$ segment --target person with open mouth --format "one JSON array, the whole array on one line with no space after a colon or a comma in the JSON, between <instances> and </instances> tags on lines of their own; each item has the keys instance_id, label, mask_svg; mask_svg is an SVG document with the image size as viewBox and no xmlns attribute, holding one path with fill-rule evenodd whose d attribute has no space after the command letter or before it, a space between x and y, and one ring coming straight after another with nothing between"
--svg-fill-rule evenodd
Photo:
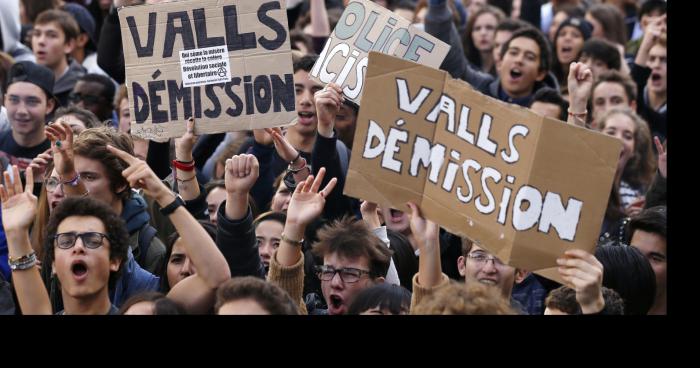
<instances>
[{"instance_id":1,"label":"person with open mouth","mask_svg":"<svg viewBox=\"0 0 700 368\"><path fill-rule=\"evenodd\" d=\"M590 38L593 28L591 24L582 18L572 17L561 23L555 35L554 46L556 58L552 68L555 75L561 88L562 94L567 94L567 82L570 64L579 60L583 48L584 42Z\"/></svg>"}]
</instances>

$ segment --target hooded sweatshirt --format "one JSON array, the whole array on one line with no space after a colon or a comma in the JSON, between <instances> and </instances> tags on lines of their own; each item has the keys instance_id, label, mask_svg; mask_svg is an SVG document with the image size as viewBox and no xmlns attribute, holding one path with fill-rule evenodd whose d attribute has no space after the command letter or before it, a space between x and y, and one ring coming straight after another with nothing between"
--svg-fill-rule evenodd
<instances>
[{"instance_id":1,"label":"hooded sweatshirt","mask_svg":"<svg viewBox=\"0 0 700 368\"><path fill-rule=\"evenodd\" d=\"M36 60L31 50L20 42L21 24L20 25L19 5L19 1L2 1L0 4L0 22L1 46L0 50L12 56L16 62L23 61L30 61L35 62Z\"/></svg>"},{"instance_id":2,"label":"hooded sweatshirt","mask_svg":"<svg viewBox=\"0 0 700 368\"><path fill-rule=\"evenodd\" d=\"M132 191L130 198L124 200L121 217L126 223L130 238L130 244L136 259L139 259L141 252L139 248L138 239L139 233L143 226L149 223L150 219L147 203L141 195ZM166 251L165 247L161 240L156 235L152 240L146 256L146 260L141 266L148 271L154 274L158 273L158 269L162 262Z\"/></svg>"},{"instance_id":3,"label":"hooded sweatshirt","mask_svg":"<svg viewBox=\"0 0 700 368\"><path fill-rule=\"evenodd\" d=\"M87 73L86 69L73 59L71 59L67 71L55 81L53 92L61 106L68 106L68 96L76 84L79 78Z\"/></svg>"}]
</instances>

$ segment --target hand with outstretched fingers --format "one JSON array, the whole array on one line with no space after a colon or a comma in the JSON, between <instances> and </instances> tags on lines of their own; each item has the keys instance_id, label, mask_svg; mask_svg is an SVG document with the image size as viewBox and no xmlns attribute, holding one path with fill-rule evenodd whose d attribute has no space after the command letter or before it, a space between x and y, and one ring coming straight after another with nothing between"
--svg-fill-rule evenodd
<instances>
[{"instance_id":1,"label":"hand with outstretched fingers","mask_svg":"<svg viewBox=\"0 0 700 368\"><path fill-rule=\"evenodd\" d=\"M333 189L337 182L337 178L332 178L323 190L319 191L322 182L325 175L326 169L322 167L319 171L317 176L310 175L304 182L298 184L292 196L287 212L287 224L292 224L304 226L309 224L321 215L325 204L325 199Z\"/></svg>"},{"instance_id":2,"label":"hand with outstretched fingers","mask_svg":"<svg viewBox=\"0 0 700 368\"><path fill-rule=\"evenodd\" d=\"M26 184L23 190L18 167L12 164L12 179L7 171L3 173L4 177L4 184L0 184L0 199L2 203L2 215L3 225L6 233L19 232L28 232L31 225L34 221L37 210L37 197L33 195L34 180L32 170L26 170Z\"/></svg>"}]
</instances>

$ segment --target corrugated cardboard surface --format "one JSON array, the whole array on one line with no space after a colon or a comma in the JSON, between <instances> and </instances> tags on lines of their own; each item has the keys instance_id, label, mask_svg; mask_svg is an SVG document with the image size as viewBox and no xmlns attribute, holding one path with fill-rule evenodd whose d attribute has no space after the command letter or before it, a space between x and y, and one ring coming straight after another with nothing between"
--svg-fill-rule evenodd
<instances>
[{"instance_id":1,"label":"corrugated cardboard surface","mask_svg":"<svg viewBox=\"0 0 700 368\"><path fill-rule=\"evenodd\" d=\"M499 101L475 91L465 82L450 78L448 73L378 53L371 52L366 81L365 102L360 109L345 194L407 211L406 202L410 200L420 204L425 216L453 233L468 237L509 264L529 270L537 270L555 266L557 258L567 249L578 248L591 252L595 246L609 196L620 150L620 141L608 136L540 116L524 108ZM548 233L538 231L539 222L531 229L519 231L513 227L513 203L518 190L525 185L535 187L544 197L548 191L559 194L565 207L569 198L583 201L574 241L562 240L553 226ZM456 126L459 121L460 105L470 106L467 131L473 133L476 144L482 115L486 113L492 116L491 140L498 144L495 156L445 130L448 118L442 113L435 124L424 119L439 99L442 92L456 100ZM402 163L401 174L381 167L382 156L372 159L363 158L370 119L380 124L387 135L390 127L409 131L408 141L400 144L394 158ZM409 176L408 172L416 134L447 147L446 158L441 168L437 185L427 180L428 169L420 168L418 177ZM458 200L455 191L460 186L466 195L466 185L460 168L451 191L442 188L448 161L460 165L467 159L477 160L482 166L480 173L468 172L474 189L471 201L464 203ZM403 78L408 82L410 98L415 98L422 86L433 90L416 114L412 115L398 108L396 78ZM486 216L476 209L475 202L480 195L482 203L488 202L480 181L483 167L492 167L503 175L498 184L488 178L487 185L493 195L496 209ZM502 148L509 154L508 134L512 126L518 124L529 127L527 137L517 136L513 143L521 156L516 163L506 163L501 157ZM504 226L497 222L502 194L506 187L512 189ZM460 152L459 160L450 159L450 149ZM506 182L506 174L515 177L513 185ZM406 121L401 127L395 123L398 119Z\"/></svg>"}]
</instances>

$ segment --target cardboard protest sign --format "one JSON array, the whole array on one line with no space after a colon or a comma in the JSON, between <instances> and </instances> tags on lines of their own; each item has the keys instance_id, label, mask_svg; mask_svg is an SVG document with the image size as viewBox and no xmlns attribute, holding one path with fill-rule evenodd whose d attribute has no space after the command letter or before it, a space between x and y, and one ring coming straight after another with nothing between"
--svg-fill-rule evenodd
<instances>
[{"instance_id":1,"label":"cardboard protest sign","mask_svg":"<svg viewBox=\"0 0 700 368\"><path fill-rule=\"evenodd\" d=\"M310 78L323 84L334 83L342 87L345 98L359 104L362 96L364 77L370 51L378 51L435 68L438 68L448 53L450 46L427 33L411 25L411 22L376 4L367 0L353 0L348 4L310 73Z\"/></svg>"},{"instance_id":2,"label":"cardboard protest sign","mask_svg":"<svg viewBox=\"0 0 700 368\"><path fill-rule=\"evenodd\" d=\"M617 139L538 115L525 108L505 103L481 94L462 81L453 79L445 72L372 51L369 58L364 97L359 113L351 160L344 194L409 212L406 202L411 200L420 206L425 216L455 234L469 238L509 264L529 270L538 270L557 265L555 259L568 249L577 248L591 251L595 246L611 189L621 146Z\"/></svg>"},{"instance_id":3,"label":"cardboard protest sign","mask_svg":"<svg viewBox=\"0 0 700 368\"><path fill-rule=\"evenodd\" d=\"M197 119L196 134L213 133L288 125L296 116L291 52L287 24L285 0L185 0L176 2L126 7L119 9L132 127L131 134L150 139L161 139L180 136L186 131L185 122L191 115Z\"/></svg>"}]
</instances>

